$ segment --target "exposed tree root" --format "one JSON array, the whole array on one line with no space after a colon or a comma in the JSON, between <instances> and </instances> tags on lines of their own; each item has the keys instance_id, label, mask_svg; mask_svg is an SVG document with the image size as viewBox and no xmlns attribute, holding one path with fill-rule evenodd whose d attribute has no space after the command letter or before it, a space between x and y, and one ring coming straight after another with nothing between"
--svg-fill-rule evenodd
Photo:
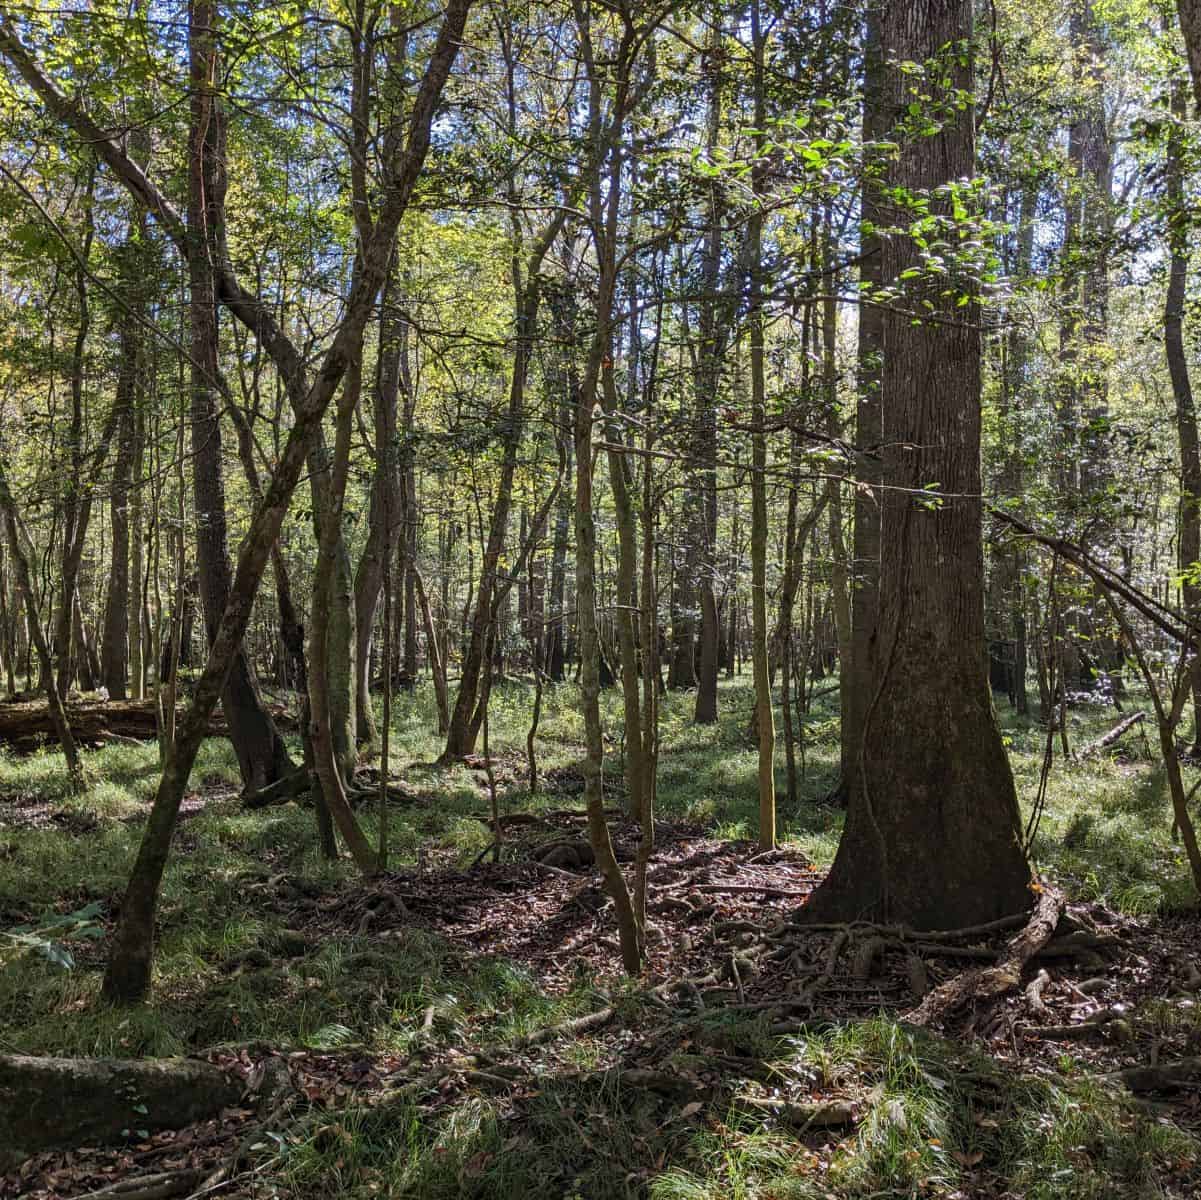
<instances>
[{"instance_id":1,"label":"exposed tree root","mask_svg":"<svg viewBox=\"0 0 1201 1200\"><path fill-rule=\"evenodd\" d=\"M1028 1006L1036 1016L1045 1017L1048 1011L1047 1006L1041 995L1051 981L1046 969L1041 969L1037 975L1027 986L1025 990L1025 996Z\"/></svg>"},{"instance_id":2,"label":"exposed tree root","mask_svg":"<svg viewBox=\"0 0 1201 1200\"><path fill-rule=\"evenodd\" d=\"M303 767L263 788L244 794L242 798L243 808L253 810L282 805L294 800L298 802L306 800L318 785L314 774L307 768ZM346 789L348 800L353 804L375 801L379 798L378 778L374 783L369 776L359 783L360 775ZM401 787L389 784L387 794L390 801L399 804L411 804L415 802L415 795Z\"/></svg>"},{"instance_id":3,"label":"exposed tree root","mask_svg":"<svg viewBox=\"0 0 1201 1200\"><path fill-rule=\"evenodd\" d=\"M1159 1091L1201 1090L1201 1057L1192 1057L1172 1063L1157 1065L1140 1065L1123 1069L1102 1077L1120 1082L1133 1092L1140 1093Z\"/></svg>"},{"instance_id":4,"label":"exposed tree root","mask_svg":"<svg viewBox=\"0 0 1201 1200\"><path fill-rule=\"evenodd\" d=\"M174 1197L192 1194L203 1179L202 1172L192 1169L182 1169L174 1171L162 1172L128 1178L80 1196L77 1200L169 1200Z\"/></svg>"},{"instance_id":5,"label":"exposed tree root","mask_svg":"<svg viewBox=\"0 0 1201 1200\"><path fill-rule=\"evenodd\" d=\"M1018 986L1026 964L1049 943L1064 911L1064 899L1061 892L1041 884L1036 904L1027 924L1009 943L995 966L966 972L953 978L930 992L916 1008L905 1014L904 1019L913 1025L928 1026L972 1002L993 999Z\"/></svg>"},{"instance_id":6,"label":"exposed tree root","mask_svg":"<svg viewBox=\"0 0 1201 1200\"><path fill-rule=\"evenodd\" d=\"M737 1102L751 1107L771 1111L780 1121L799 1133L809 1129L829 1129L842 1128L854 1124L858 1118L857 1106L849 1100L837 1100L807 1103L783 1103L769 1098L739 1096Z\"/></svg>"}]
</instances>

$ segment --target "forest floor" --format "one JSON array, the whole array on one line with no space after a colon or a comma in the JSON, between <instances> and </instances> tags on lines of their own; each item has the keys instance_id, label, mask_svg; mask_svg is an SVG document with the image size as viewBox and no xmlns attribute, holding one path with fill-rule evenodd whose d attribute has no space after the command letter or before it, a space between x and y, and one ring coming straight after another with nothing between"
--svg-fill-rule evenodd
<instances>
[{"instance_id":1,"label":"forest floor","mask_svg":"<svg viewBox=\"0 0 1201 1200\"><path fill-rule=\"evenodd\" d=\"M245 1103L181 1131L149 1134L132 1123L125 1146L42 1154L0 1181L0 1196L73 1197L155 1181L158 1193L269 1197L710 1197L1181 1198L1201 1195L1201 1101L1196 1080L1178 1093L1131 1092L1113 1072L1201 1056L1201 942L1186 864L1170 837L1170 810L1161 774L1137 728L1102 757L1054 767L1034 850L1043 875L1062 889L1092 946L1033 964L1047 979L931 1033L902 1019L923 989L993 956L1006 937L875 940L872 930L801 930L791 919L834 855L843 813L825 802L837 765L837 714L819 706L804 722L805 774L797 804L781 801L782 848L765 857L754 852L755 750L744 738L751 692L739 682L722 687L722 722L707 729L690 724L690 697L669 697L664 712L648 973L635 985L621 976L608 903L579 847L582 723L571 686L548 693L539 739L541 790L529 793L523 756L530 692L516 683L494 693L490 735L505 832L499 863L492 861L487 780L478 762L437 770L431 695L399 697L391 767L404 798L388 807L393 869L370 884L318 858L309 808L242 809L230 747L216 738L204 747L164 888L154 1004L120 1012L97 1003L107 935L157 775L154 747L117 743L88 754L89 790L71 797L60 755L0 753L0 930L46 929L44 943L0 948L0 1051L60 1055L199 1055L247 1076ZM1046 732L1007 713L1001 715L1024 805L1036 796ZM620 746L610 747L606 793L619 852L632 849L638 832L621 817ZM1082 705L1070 717L1077 746L1115 722L1114 711ZM377 813L360 813L372 835Z\"/></svg>"}]
</instances>

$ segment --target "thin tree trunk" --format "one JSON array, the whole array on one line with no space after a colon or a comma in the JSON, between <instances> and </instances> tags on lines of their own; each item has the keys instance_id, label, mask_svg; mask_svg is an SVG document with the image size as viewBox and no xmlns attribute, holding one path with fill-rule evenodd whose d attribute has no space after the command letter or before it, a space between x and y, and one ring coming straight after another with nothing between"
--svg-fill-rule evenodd
<instances>
[{"instance_id":1,"label":"thin tree trunk","mask_svg":"<svg viewBox=\"0 0 1201 1200\"><path fill-rule=\"evenodd\" d=\"M117 383L115 404L119 412L116 454L110 488L110 542L111 552L101 651L102 659L101 680L111 699L122 700L127 696L129 587L129 497L133 456L133 409L136 399L138 356L138 332L130 317L124 316L119 337L121 360Z\"/></svg>"},{"instance_id":2,"label":"thin tree trunk","mask_svg":"<svg viewBox=\"0 0 1201 1200\"><path fill-rule=\"evenodd\" d=\"M401 513L400 486L394 454L384 454L380 446L392 446L396 439L398 402L408 341L408 325L399 309L399 268L395 255L381 305L380 338L374 410L377 465L371 493L368 538L355 575L355 613L357 632L355 675L358 741L373 745L376 735L370 691L370 667L375 619L382 587L385 561L391 558L397 539L396 521L385 522L384 512Z\"/></svg>"},{"instance_id":3,"label":"thin tree trunk","mask_svg":"<svg viewBox=\"0 0 1201 1200\"><path fill-rule=\"evenodd\" d=\"M129 511L129 576L127 628L130 689L134 700L145 699L145 684L143 608L145 602L143 541L144 537L143 492L146 431L146 412L140 370L131 423L132 448Z\"/></svg>"},{"instance_id":4,"label":"thin tree trunk","mask_svg":"<svg viewBox=\"0 0 1201 1200\"><path fill-rule=\"evenodd\" d=\"M614 907L623 965L630 975L640 972L644 946L631 896L616 859L604 810L602 775L604 748L599 700L601 652L597 615L596 559L597 545L593 490L593 421L601 386L601 372L612 372L613 316L617 279L614 267L622 165L621 134L628 114L633 26L629 24L604 69L614 77L608 122L603 112L602 79L585 0L573 0L588 84L588 130L594 151L609 158L602 176L600 165L588 191L588 206L591 230L600 267L596 305L597 323L580 389L575 424L576 491L576 587L580 669L580 699L584 717L586 755L582 766L590 845Z\"/></svg>"},{"instance_id":5,"label":"thin tree trunk","mask_svg":"<svg viewBox=\"0 0 1201 1200\"><path fill-rule=\"evenodd\" d=\"M54 679L53 665L48 645L37 615L37 606L30 567L32 547L24 530L4 468L0 464L0 504L7 534L10 561L17 585L30 618L28 624L30 639L35 649L46 686L47 699L51 718L65 758L72 785L76 788L82 787L82 767L66 713Z\"/></svg>"},{"instance_id":6,"label":"thin tree trunk","mask_svg":"<svg viewBox=\"0 0 1201 1200\"><path fill-rule=\"evenodd\" d=\"M767 490L766 393L762 291L762 210L756 207L749 224L750 300L750 361L752 404L751 547L752 575L752 651L758 745L759 850L771 850L776 844L776 802L774 764L775 733L769 668L766 571L768 536ZM764 84L765 37L762 30L759 0L752 0L750 17L754 64L755 129L763 130L765 115ZM757 186L764 182L761 165L755 171ZM761 155L763 134L758 134L757 145Z\"/></svg>"},{"instance_id":7,"label":"thin tree trunk","mask_svg":"<svg viewBox=\"0 0 1201 1200\"><path fill-rule=\"evenodd\" d=\"M1181 591L1186 613L1195 621L1201 612L1201 584L1197 577L1201 555L1201 444L1184 340L1183 325L1187 287L1190 223L1184 200L1183 137L1182 123L1187 117L1187 98L1182 83L1173 86L1171 104L1173 121L1168 141L1167 184L1170 267L1164 314L1165 350L1173 392L1180 454L1180 496L1178 526L1178 566L1181 576ZM1201 686L1193 685L1194 714L1192 754L1201 753Z\"/></svg>"},{"instance_id":8,"label":"thin tree trunk","mask_svg":"<svg viewBox=\"0 0 1201 1200\"><path fill-rule=\"evenodd\" d=\"M715 178L709 181L707 200L707 222L701 267L701 299L698 324L699 342L695 380L695 468L698 482L691 500L693 506L689 549L694 558L693 573L700 613L696 647L696 699L693 718L699 723L712 724L718 720L719 626L716 594L717 582L717 409L722 357L726 341L717 295L720 281L724 206L722 182ZM707 152L712 161L716 158L721 125L723 73L721 66L722 10L715 6L714 48L709 65Z\"/></svg>"},{"instance_id":9,"label":"thin tree trunk","mask_svg":"<svg viewBox=\"0 0 1201 1200\"><path fill-rule=\"evenodd\" d=\"M191 15L192 130L189 157L188 263L190 295L191 347L190 373L194 511L199 582L209 646L215 643L231 591L218 395L218 337L214 249L224 241L219 228L224 209L225 171L223 121L214 82L218 68L218 9L213 0L193 0ZM222 699L245 788L250 793L278 780L293 769L281 736L262 704L244 647L239 646L225 683Z\"/></svg>"},{"instance_id":10,"label":"thin tree trunk","mask_svg":"<svg viewBox=\"0 0 1201 1200\"><path fill-rule=\"evenodd\" d=\"M449 726L450 714L446 670L442 652L442 647L421 573L414 567L413 574L417 599L420 606L427 644L427 648L439 717L438 734L445 734Z\"/></svg>"}]
</instances>

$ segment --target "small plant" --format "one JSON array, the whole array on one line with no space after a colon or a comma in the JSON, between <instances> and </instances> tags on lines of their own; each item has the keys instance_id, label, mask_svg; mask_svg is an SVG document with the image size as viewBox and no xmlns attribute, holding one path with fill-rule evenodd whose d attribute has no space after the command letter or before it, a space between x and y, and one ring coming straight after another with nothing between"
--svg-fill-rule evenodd
<instances>
[{"instance_id":1,"label":"small plant","mask_svg":"<svg viewBox=\"0 0 1201 1200\"><path fill-rule=\"evenodd\" d=\"M15 954L32 953L39 955L51 963L69 971L75 967L74 957L64 942L75 939L96 940L103 936L104 931L101 923L102 907L99 902L93 902L68 914L45 913L36 924L16 926L2 934L9 945L0 949L0 963L6 960L5 949Z\"/></svg>"}]
</instances>

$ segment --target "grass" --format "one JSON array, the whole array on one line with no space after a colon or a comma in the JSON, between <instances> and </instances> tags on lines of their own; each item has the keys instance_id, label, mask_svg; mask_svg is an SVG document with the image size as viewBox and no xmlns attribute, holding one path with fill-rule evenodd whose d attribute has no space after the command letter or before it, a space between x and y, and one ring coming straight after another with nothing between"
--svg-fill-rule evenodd
<instances>
[{"instance_id":1,"label":"grass","mask_svg":"<svg viewBox=\"0 0 1201 1200\"><path fill-rule=\"evenodd\" d=\"M1002 1075L988 1059L882 1019L825 1026L783 1041L750 1021L708 1030L703 1036L774 1065L773 1085L789 1096L833 1091L856 1100L861 1119L847 1138L788 1129L725 1088L695 1112L613 1083L601 1045L586 1038L563 1047L518 1106L475 1097L431 1114L397 1105L383 1112L348 1109L320 1130L280 1150L269 1168L281 1196L757 1198L971 1196L991 1190L1041 1200L1159 1196L1198 1154L1198 1142L1168 1122L1155 1120L1071 1067ZM420 1049L422 1016L432 1004L440 1044L512 1039L600 1004L594 983L584 976L565 997L545 994L534 977L508 961L473 956L417 929L382 945L369 937L300 941L261 898L282 883L318 901L351 876L351 867L320 860L310 811L294 806L247 813L236 802L237 766L225 741L206 743L193 780L217 798L183 820L163 890L154 1006L115 1012L97 1003L102 946L73 945L78 965L70 972L32 953L0 962L0 1050L32 1054L183 1054L226 1042L264 1041L284 1047L410 1052ZM121 744L86 754L87 790L72 796L59 754L0 757L0 929L119 899L158 775L154 749ZM1039 865L1073 893L1139 915L1175 913L1194 904L1186 863L1169 836L1170 806L1161 773L1135 736L1132 758L1055 766L1034 849ZM755 749L744 739L752 692L742 679L722 686L722 721L705 729L691 725L691 697L668 696L664 703L658 800L663 819L700 823L726 837L754 836L757 809ZM403 868L425 856L466 867L489 840L476 816L486 805L469 771L421 768L440 752L432 695L424 688L396 699L391 768L423 801L389 813L393 863ZM838 773L837 714L828 696L804 719L806 771L796 805L780 801L780 835L821 865L832 860L842 825L842 811L824 804ZM537 744L542 773L577 763L583 734L574 687L548 690ZM493 754L520 765L531 695L520 683L495 689L490 723ZM1022 804L1036 796L1044 731L1001 711ZM1201 1035L1194 1011L1150 1003L1130 1018L1140 1033ZM1080 745L1113 722L1112 711L1074 711L1072 737ZM611 785L620 779L619 695L607 694L605 720L616 736L605 768ZM564 807L575 799L515 789L505 803L518 808ZM707 1050L681 1045L682 1063ZM368 836L374 837L374 813L363 810Z\"/></svg>"},{"instance_id":2,"label":"grass","mask_svg":"<svg viewBox=\"0 0 1201 1200\"><path fill-rule=\"evenodd\" d=\"M792 1130L724 1091L694 1113L638 1089L622 1089L609 1077L543 1076L518 1113L478 1097L428 1118L411 1107L346 1111L340 1120L282 1151L273 1168L289 1194L308 1196L493 1197L553 1196L595 1200L753 1200L900 1197L960 1197L1001 1192L1034 1200L1138 1200L1163 1195L1162 1183L1195 1167L1197 1141L1094 1083L1034 1076L1014 1078L980 1055L882 1019L826 1028L774 1043L774 1084L782 1089L832 1088L855 1096L862 1115L847 1138Z\"/></svg>"}]
</instances>

